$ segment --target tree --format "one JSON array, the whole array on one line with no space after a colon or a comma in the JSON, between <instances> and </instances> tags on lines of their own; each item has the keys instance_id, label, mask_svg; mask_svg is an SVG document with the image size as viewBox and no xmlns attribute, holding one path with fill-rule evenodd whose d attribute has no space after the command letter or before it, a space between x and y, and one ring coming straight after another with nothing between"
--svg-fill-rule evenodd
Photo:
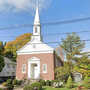
<instances>
[{"instance_id":1,"label":"tree","mask_svg":"<svg viewBox=\"0 0 90 90\"><path fill-rule=\"evenodd\" d=\"M71 69L72 63L70 62L64 62L64 65L60 67L56 68L55 72L56 74L56 79L63 81L65 81L66 83L68 76L70 76L72 71L71 71L70 67Z\"/></svg>"},{"instance_id":2,"label":"tree","mask_svg":"<svg viewBox=\"0 0 90 90\"><path fill-rule=\"evenodd\" d=\"M90 76L86 76L84 79L84 83L83 83L86 88L90 89Z\"/></svg>"},{"instance_id":3,"label":"tree","mask_svg":"<svg viewBox=\"0 0 90 90\"><path fill-rule=\"evenodd\" d=\"M80 53L83 49L85 45L85 43L79 39L81 38L75 33L71 33L73 34L67 34L69 35L65 38L67 39L62 39L62 43L61 46L64 50L65 51L67 60L75 60L73 59L75 55L80 55Z\"/></svg>"},{"instance_id":4,"label":"tree","mask_svg":"<svg viewBox=\"0 0 90 90\"><path fill-rule=\"evenodd\" d=\"M70 77L69 75L66 86L68 88L73 88L73 83L71 75Z\"/></svg>"},{"instance_id":5,"label":"tree","mask_svg":"<svg viewBox=\"0 0 90 90\"><path fill-rule=\"evenodd\" d=\"M88 75L89 77L90 75L90 60L88 56L84 55L83 56L77 59L77 63L75 65L73 70L78 72L82 73L82 74L84 77Z\"/></svg>"},{"instance_id":6,"label":"tree","mask_svg":"<svg viewBox=\"0 0 90 90\"><path fill-rule=\"evenodd\" d=\"M0 55L3 55L4 47L3 42L0 41Z\"/></svg>"},{"instance_id":7,"label":"tree","mask_svg":"<svg viewBox=\"0 0 90 90\"><path fill-rule=\"evenodd\" d=\"M4 52L5 56L14 60L15 60L17 55L16 52L16 51L24 46L27 42L31 40L31 35L33 34L29 33L26 33L16 38L16 40L12 41L6 43Z\"/></svg>"},{"instance_id":8,"label":"tree","mask_svg":"<svg viewBox=\"0 0 90 90\"><path fill-rule=\"evenodd\" d=\"M4 60L3 56L0 55L0 72L1 72L5 64L4 65Z\"/></svg>"}]
</instances>

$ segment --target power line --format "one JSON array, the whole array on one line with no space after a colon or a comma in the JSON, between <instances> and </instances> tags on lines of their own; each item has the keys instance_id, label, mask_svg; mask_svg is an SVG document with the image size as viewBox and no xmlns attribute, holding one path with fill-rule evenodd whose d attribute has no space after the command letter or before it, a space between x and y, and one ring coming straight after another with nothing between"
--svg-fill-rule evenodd
<instances>
[{"instance_id":1,"label":"power line","mask_svg":"<svg viewBox=\"0 0 90 90\"><path fill-rule=\"evenodd\" d=\"M73 32L68 32L64 33L65 32L61 33L49 33L43 34L44 37L44 35L46 36L51 35L49 36L56 35L63 35L68 34L72 34ZM79 34L80 32L80 34L85 33L89 33L90 31L88 30L86 31L84 31L74 32L75 33ZM13 36L15 35L6 36L6 35L3 37L19 37L17 36ZM1 36L1 35L0 34L0 36ZM3 36L3 35L2 34L2 36Z\"/></svg>"},{"instance_id":2,"label":"power line","mask_svg":"<svg viewBox=\"0 0 90 90\"><path fill-rule=\"evenodd\" d=\"M59 43L64 41L62 40L58 41L55 41L49 42L37 43L31 43L33 42L29 43L28 43L29 41L26 43L30 44L48 44L52 43L50 44L54 43L61 44ZM80 42L78 41L83 42L81 41L86 42L90 42L90 39L85 39L87 40L81 39L83 40L79 40L75 41L76 42ZM23 39L25 40L20 40L22 41L26 41L28 39ZM71 40L70 42L74 42L74 41ZM14 40L12 41L11 42L15 41ZM19 40L15 40L16 41L17 41ZM67 42L67 41L66 40L66 42Z\"/></svg>"},{"instance_id":3,"label":"power line","mask_svg":"<svg viewBox=\"0 0 90 90\"><path fill-rule=\"evenodd\" d=\"M90 17L86 17L84 18L80 18L68 20L58 21L49 22L45 23L41 23L42 26L49 26L54 25L52 26L56 25L60 25L67 24L75 23L79 22L86 21L90 20ZM35 25L31 24L23 24L21 25L17 24L15 25L4 27L0 27L0 30L7 30L10 29L8 30L12 29L23 28L29 27L33 27Z\"/></svg>"},{"instance_id":4,"label":"power line","mask_svg":"<svg viewBox=\"0 0 90 90\"><path fill-rule=\"evenodd\" d=\"M42 23L42 25L59 25L62 24L60 25L65 24L75 23L79 22L86 21L90 20L90 17L86 17L84 18L80 18L68 20L61 21L57 21L45 23Z\"/></svg>"},{"instance_id":5,"label":"power line","mask_svg":"<svg viewBox=\"0 0 90 90\"><path fill-rule=\"evenodd\" d=\"M77 32L72 32L60 33L52 33L42 34L45 35L57 35L68 34L77 33L77 34L81 33L79 34L83 33L87 33L90 32L90 31L81 31Z\"/></svg>"}]
</instances>

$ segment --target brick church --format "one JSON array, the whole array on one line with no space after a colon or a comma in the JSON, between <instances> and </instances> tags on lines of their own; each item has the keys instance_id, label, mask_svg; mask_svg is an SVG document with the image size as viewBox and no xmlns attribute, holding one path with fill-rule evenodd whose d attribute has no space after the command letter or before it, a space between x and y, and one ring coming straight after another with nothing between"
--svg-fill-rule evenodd
<instances>
[{"instance_id":1,"label":"brick church","mask_svg":"<svg viewBox=\"0 0 90 90\"><path fill-rule=\"evenodd\" d=\"M55 73L54 75L55 66L55 62L54 49L52 48L46 44L42 42L41 31L41 26L40 24L39 11L37 7L36 12L34 23L33 30L33 34L31 38L31 41L29 42L23 47L17 51L17 62L16 75L16 79L20 80L27 79L37 79L50 80L54 80L55 76L54 77Z\"/></svg>"}]
</instances>

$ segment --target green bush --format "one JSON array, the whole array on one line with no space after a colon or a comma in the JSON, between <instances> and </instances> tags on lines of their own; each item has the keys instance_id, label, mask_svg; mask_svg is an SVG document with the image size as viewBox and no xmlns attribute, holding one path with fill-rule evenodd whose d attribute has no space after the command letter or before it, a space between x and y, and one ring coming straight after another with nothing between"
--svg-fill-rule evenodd
<instances>
[{"instance_id":1,"label":"green bush","mask_svg":"<svg viewBox=\"0 0 90 90\"><path fill-rule=\"evenodd\" d=\"M2 84L3 86L7 86L7 82L3 82Z\"/></svg>"},{"instance_id":2,"label":"green bush","mask_svg":"<svg viewBox=\"0 0 90 90\"><path fill-rule=\"evenodd\" d=\"M8 84L12 84L12 80L10 79L9 79L5 82Z\"/></svg>"},{"instance_id":3,"label":"green bush","mask_svg":"<svg viewBox=\"0 0 90 90\"><path fill-rule=\"evenodd\" d=\"M42 90L42 85L38 82L32 84L30 85L34 88L32 89L34 90L35 86L37 89L38 90Z\"/></svg>"},{"instance_id":4,"label":"green bush","mask_svg":"<svg viewBox=\"0 0 90 90\"><path fill-rule=\"evenodd\" d=\"M12 79L9 79L6 81L8 90L13 90L13 86L14 88L12 81Z\"/></svg>"},{"instance_id":5,"label":"green bush","mask_svg":"<svg viewBox=\"0 0 90 90\"><path fill-rule=\"evenodd\" d=\"M70 77L69 75L66 86L68 88L73 88L73 83L71 75Z\"/></svg>"},{"instance_id":6,"label":"green bush","mask_svg":"<svg viewBox=\"0 0 90 90\"><path fill-rule=\"evenodd\" d=\"M87 75L84 79L84 81L83 86L89 89L90 89L90 77L88 76Z\"/></svg>"},{"instance_id":7,"label":"green bush","mask_svg":"<svg viewBox=\"0 0 90 90\"><path fill-rule=\"evenodd\" d=\"M21 85L22 81L20 80L18 80L14 79L12 83L14 84L12 85Z\"/></svg>"},{"instance_id":8,"label":"green bush","mask_svg":"<svg viewBox=\"0 0 90 90\"><path fill-rule=\"evenodd\" d=\"M49 80L46 81L46 86L51 86L51 81Z\"/></svg>"},{"instance_id":9,"label":"green bush","mask_svg":"<svg viewBox=\"0 0 90 90\"><path fill-rule=\"evenodd\" d=\"M47 85L46 84L45 80L40 80L40 84L43 86Z\"/></svg>"},{"instance_id":10,"label":"green bush","mask_svg":"<svg viewBox=\"0 0 90 90\"><path fill-rule=\"evenodd\" d=\"M29 85L25 86L23 90L33 90L33 87Z\"/></svg>"},{"instance_id":11,"label":"green bush","mask_svg":"<svg viewBox=\"0 0 90 90\"><path fill-rule=\"evenodd\" d=\"M23 80L17 80L17 85L21 85L22 81Z\"/></svg>"},{"instance_id":12,"label":"green bush","mask_svg":"<svg viewBox=\"0 0 90 90\"><path fill-rule=\"evenodd\" d=\"M17 85L17 80L15 78L13 81L13 85Z\"/></svg>"},{"instance_id":13,"label":"green bush","mask_svg":"<svg viewBox=\"0 0 90 90\"><path fill-rule=\"evenodd\" d=\"M24 87L24 90L34 90L36 88L38 90L42 90L42 85L38 82L36 82L34 83L30 84L32 85L28 85Z\"/></svg>"}]
</instances>

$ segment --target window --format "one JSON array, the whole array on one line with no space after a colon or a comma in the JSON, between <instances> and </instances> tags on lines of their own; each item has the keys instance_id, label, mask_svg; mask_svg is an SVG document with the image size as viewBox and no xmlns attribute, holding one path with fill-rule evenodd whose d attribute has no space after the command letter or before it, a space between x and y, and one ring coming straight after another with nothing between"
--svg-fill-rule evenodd
<instances>
[{"instance_id":1,"label":"window","mask_svg":"<svg viewBox=\"0 0 90 90\"><path fill-rule=\"evenodd\" d=\"M43 73L47 73L47 64L43 64Z\"/></svg>"},{"instance_id":2,"label":"window","mask_svg":"<svg viewBox=\"0 0 90 90\"><path fill-rule=\"evenodd\" d=\"M22 73L26 73L26 64L23 64L22 67Z\"/></svg>"},{"instance_id":3,"label":"window","mask_svg":"<svg viewBox=\"0 0 90 90\"><path fill-rule=\"evenodd\" d=\"M35 33L37 33L37 27L35 27Z\"/></svg>"}]
</instances>

